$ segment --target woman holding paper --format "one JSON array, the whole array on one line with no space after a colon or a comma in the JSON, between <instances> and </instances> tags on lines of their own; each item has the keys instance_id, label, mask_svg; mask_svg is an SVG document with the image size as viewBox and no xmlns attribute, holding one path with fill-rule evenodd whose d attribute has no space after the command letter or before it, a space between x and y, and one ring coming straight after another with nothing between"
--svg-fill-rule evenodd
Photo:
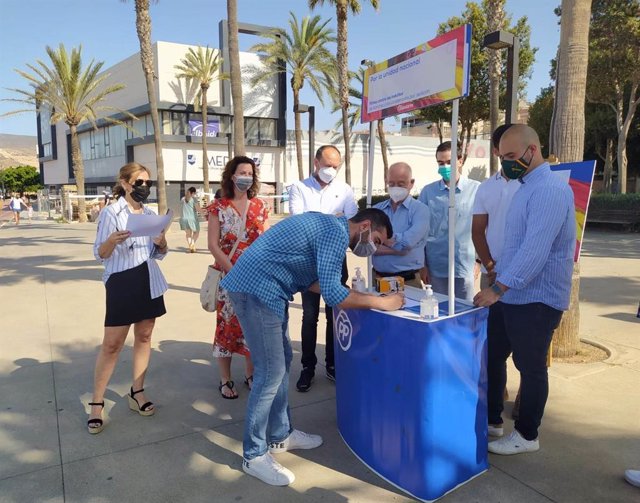
<instances>
[{"instance_id":1,"label":"woman holding paper","mask_svg":"<svg viewBox=\"0 0 640 503\"><path fill-rule=\"evenodd\" d=\"M259 185L255 162L250 158L243 156L236 156L227 163L223 172L221 182L222 196L206 208L208 213L208 246L215 260L215 268L225 273L229 272L240 256L268 227L268 206L257 196ZM231 359L234 353L245 356L245 383L250 389L253 379L253 367L240 325L225 290L220 288L218 292L217 320L213 352L213 357L217 359L220 375L219 392L224 399L238 399L230 373Z\"/></svg>"},{"instance_id":2,"label":"woman holding paper","mask_svg":"<svg viewBox=\"0 0 640 503\"><path fill-rule=\"evenodd\" d=\"M167 244L163 230L157 237L144 236L132 237L127 228L128 216L137 214L156 215L143 204L148 197L152 183L149 169L133 161L120 168L118 181L112 192L117 201L100 212L93 255L106 267L103 277L106 290L106 310L103 342L97 358L94 376L94 388L88 424L88 433L95 434L101 432L104 426L102 415L104 407L104 394L131 326L134 325L133 368L133 379L128 398L130 409L143 416L152 416L155 411L153 403L147 400L143 392L143 387L151 350L151 337L156 318L166 313L163 296L168 286L155 259L163 259L167 252Z\"/></svg>"}]
</instances>

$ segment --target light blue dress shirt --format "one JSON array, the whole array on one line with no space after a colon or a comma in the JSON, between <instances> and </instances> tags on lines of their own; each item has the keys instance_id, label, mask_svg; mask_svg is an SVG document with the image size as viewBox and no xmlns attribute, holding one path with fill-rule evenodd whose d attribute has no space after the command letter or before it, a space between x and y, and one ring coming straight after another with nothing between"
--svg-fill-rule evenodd
<instances>
[{"instance_id":1,"label":"light blue dress shirt","mask_svg":"<svg viewBox=\"0 0 640 503\"><path fill-rule=\"evenodd\" d=\"M569 305L576 238L575 210L573 193L568 183L550 170L548 163L543 163L521 179L522 185L513 197L505 228L505 242L501 258L497 263L497 281L510 288L501 299L505 304L525 304L539 302L559 310L567 310Z\"/></svg>"},{"instance_id":2,"label":"light blue dress shirt","mask_svg":"<svg viewBox=\"0 0 640 503\"><path fill-rule=\"evenodd\" d=\"M295 293L305 291L318 280L323 299L328 306L338 305L348 297L349 290L341 284L342 266L349 243L348 222L346 218L314 212L308 212L285 219L265 232L249 247L245 250L229 273L225 276L220 285L228 291L252 294L284 320L286 306Z\"/></svg>"},{"instance_id":3,"label":"light blue dress shirt","mask_svg":"<svg viewBox=\"0 0 640 503\"><path fill-rule=\"evenodd\" d=\"M374 270L381 272L401 272L421 269L424 265L424 249L429 229L429 208L409 195L394 211L390 199L377 204L373 207L383 211L390 218L394 232L395 245L393 249L408 251L406 255L373 255L372 260Z\"/></svg>"},{"instance_id":4,"label":"light blue dress shirt","mask_svg":"<svg viewBox=\"0 0 640 503\"><path fill-rule=\"evenodd\" d=\"M429 232L425 249L426 264L432 276L444 278L449 276L448 262L449 224L448 210L449 200L449 188L442 179L425 186L420 193L419 200L429 207L430 213L430 219ZM475 250L471 235L471 229L475 196L480 183L460 176L456 189L455 199L456 213L455 246L455 278L468 278L473 276L475 261Z\"/></svg>"}]
</instances>

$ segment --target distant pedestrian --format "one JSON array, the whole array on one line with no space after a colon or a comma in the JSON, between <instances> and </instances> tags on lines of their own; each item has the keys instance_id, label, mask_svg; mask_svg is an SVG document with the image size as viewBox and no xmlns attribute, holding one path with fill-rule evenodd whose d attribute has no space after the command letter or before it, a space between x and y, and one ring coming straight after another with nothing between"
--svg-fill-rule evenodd
<instances>
[{"instance_id":1,"label":"distant pedestrian","mask_svg":"<svg viewBox=\"0 0 640 503\"><path fill-rule=\"evenodd\" d=\"M133 383L127 396L130 409L143 416L153 415L155 411L153 403L147 400L144 394L144 381L151 353L151 337L156 318L166 313L163 295L168 286L156 261L163 259L167 252L167 243L163 232L158 237L132 237L126 229L129 216L133 214L156 214L143 204L149 196L151 184L150 171L140 164L134 162L127 164L120 169L117 185L114 189L115 203L106 207L100 212L93 254L105 267L103 278L106 290L106 310L103 341L95 366L93 396L88 424L89 433L94 434L101 432L103 428L102 412L104 407L104 394L131 326L134 326L133 367Z\"/></svg>"},{"instance_id":2,"label":"distant pedestrian","mask_svg":"<svg viewBox=\"0 0 640 503\"><path fill-rule=\"evenodd\" d=\"M196 243L200 233L199 214L201 210L196 197L196 191L195 187L189 187L181 201L181 209L180 228L185 231L188 250L191 254L196 252Z\"/></svg>"},{"instance_id":3,"label":"distant pedestrian","mask_svg":"<svg viewBox=\"0 0 640 503\"><path fill-rule=\"evenodd\" d=\"M26 209L26 206L23 201L18 195L17 193L14 193L10 201L10 208L13 214L15 224L19 226L20 220L20 214L23 209L23 205Z\"/></svg>"}]
</instances>

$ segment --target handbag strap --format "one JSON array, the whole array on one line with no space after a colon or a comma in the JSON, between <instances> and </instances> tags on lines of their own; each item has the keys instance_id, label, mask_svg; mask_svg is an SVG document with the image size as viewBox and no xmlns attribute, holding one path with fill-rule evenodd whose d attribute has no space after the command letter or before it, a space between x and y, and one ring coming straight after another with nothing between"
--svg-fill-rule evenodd
<instances>
[{"instance_id":1,"label":"handbag strap","mask_svg":"<svg viewBox=\"0 0 640 503\"><path fill-rule=\"evenodd\" d=\"M246 219L249 207L251 203L251 199L247 199L247 204L243 213L242 218L242 223L238 237L235 242L233 247L228 256L230 260L231 260L236 251L240 241L240 237L244 231L246 227Z\"/></svg>"}]
</instances>

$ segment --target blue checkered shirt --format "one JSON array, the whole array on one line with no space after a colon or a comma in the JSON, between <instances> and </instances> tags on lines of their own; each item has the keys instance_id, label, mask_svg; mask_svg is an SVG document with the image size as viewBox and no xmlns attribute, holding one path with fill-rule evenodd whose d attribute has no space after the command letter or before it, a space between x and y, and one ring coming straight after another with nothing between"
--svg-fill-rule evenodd
<instances>
[{"instance_id":1,"label":"blue checkered shirt","mask_svg":"<svg viewBox=\"0 0 640 503\"><path fill-rule=\"evenodd\" d=\"M346 218L312 212L291 216L271 228L257 239L240 257L236 263L219 285L231 292L241 292L253 295L284 320L286 304L292 300L295 293L305 291L318 280L322 296L327 306L334 306L344 302L350 291L341 284L342 265L349 242L348 222Z\"/></svg>"}]
</instances>

